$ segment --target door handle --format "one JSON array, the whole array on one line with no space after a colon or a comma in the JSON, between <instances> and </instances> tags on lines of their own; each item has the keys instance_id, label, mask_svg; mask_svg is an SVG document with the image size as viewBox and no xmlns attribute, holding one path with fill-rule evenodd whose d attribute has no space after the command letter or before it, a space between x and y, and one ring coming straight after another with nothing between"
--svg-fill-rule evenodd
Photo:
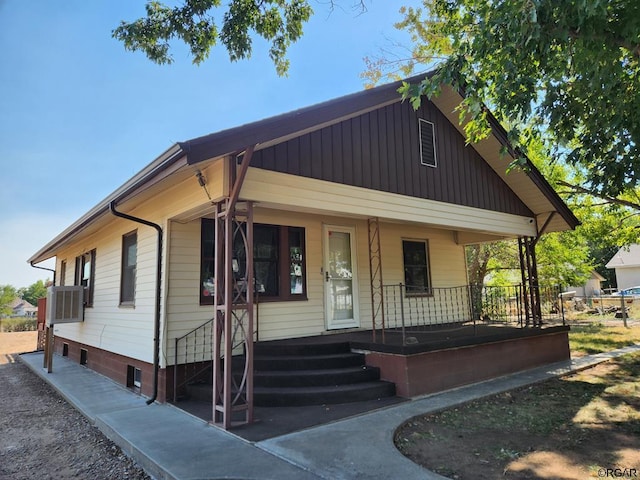
<instances>
[{"instance_id":1,"label":"door handle","mask_svg":"<svg viewBox=\"0 0 640 480\"><path fill-rule=\"evenodd\" d=\"M326 282L329 282L330 278L329 272L327 271L325 271L325 274Z\"/></svg>"}]
</instances>

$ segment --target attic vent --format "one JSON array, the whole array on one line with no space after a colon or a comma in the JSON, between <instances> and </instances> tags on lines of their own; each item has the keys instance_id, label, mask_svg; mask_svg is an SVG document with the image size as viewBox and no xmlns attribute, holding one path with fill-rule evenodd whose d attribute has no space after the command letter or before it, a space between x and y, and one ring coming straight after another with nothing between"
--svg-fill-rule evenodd
<instances>
[{"instance_id":1,"label":"attic vent","mask_svg":"<svg viewBox=\"0 0 640 480\"><path fill-rule=\"evenodd\" d=\"M433 167L437 167L437 163L435 147L435 127L433 123L423 119L419 119L420 148L421 162L422 165Z\"/></svg>"},{"instance_id":2,"label":"attic vent","mask_svg":"<svg viewBox=\"0 0 640 480\"><path fill-rule=\"evenodd\" d=\"M71 323L82 322L84 318L83 302L84 290L84 286L53 286L48 288L47 293L46 324L51 325L65 323Z\"/></svg>"}]
</instances>

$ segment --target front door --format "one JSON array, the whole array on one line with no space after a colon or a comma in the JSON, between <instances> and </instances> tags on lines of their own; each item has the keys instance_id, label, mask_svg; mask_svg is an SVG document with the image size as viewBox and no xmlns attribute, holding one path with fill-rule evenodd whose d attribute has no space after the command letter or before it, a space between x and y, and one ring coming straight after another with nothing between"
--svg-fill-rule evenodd
<instances>
[{"instance_id":1,"label":"front door","mask_svg":"<svg viewBox=\"0 0 640 480\"><path fill-rule=\"evenodd\" d=\"M359 327L358 306L357 272L355 250L355 228L349 227L324 226L324 263L325 287L325 308L327 319L327 329L337 329Z\"/></svg>"}]
</instances>

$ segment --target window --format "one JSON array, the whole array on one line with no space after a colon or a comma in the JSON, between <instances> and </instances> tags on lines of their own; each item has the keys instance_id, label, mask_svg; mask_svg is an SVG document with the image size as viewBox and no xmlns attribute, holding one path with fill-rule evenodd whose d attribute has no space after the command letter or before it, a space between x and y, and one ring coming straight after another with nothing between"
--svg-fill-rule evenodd
<instances>
[{"instance_id":1,"label":"window","mask_svg":"<svg viewBox=\"0 0 640 480\"><path fill-rule=\"evenodd\" d=\"M255 291L262 301L278 301L306 299L306 284L304 255L305 235L305 228L274 225L254 224L254 265ZM202 219L201 228L201 269L200 304L212 304L214 291L214 270L215 222L209 219ZM237 232L234 241L234 273L237 281L241 281L246 264L241 232Z\"/></svg>"},{"instance_id":2,"label":"window","mask_svg":"<svg viewBox=\"0 0 640 480\"><path fill-rule=\"evenodd\" d=\"M60 276L59 285L61 286L65 286L66 270L67 264L66 260L62 260L61 263L60 272Z\"/></svg>"},{"instance_id":3,"label":"window","mask_svg":"<svg viewBox=\"0 0 640 480\"><path fill-rule=\"evenodd\" d=\"M134 231L122 236L122 252L121 275L120 304L129 305L134 305L135 296L137 257L137 232Z\"/></svg>"},{"instance_id":4,"label":"window","mask_svg":"<svg viewBox=\"0 0 640 480\"><path fill-rule=\"evenodd\" d=\"M89 307L93 306L95 269L95 264L96 250L94 249L77 257L76 256L75 273L75 285L81 285L85 287L84 294L84 302L85 306Z\"/></svg>"},{"instance_id":5,"label":"window","mask_svg":"<svg viewBox=\"0 0 640 480\"><path fill-rule=\"evenodd\" d=\"M215 261L214 257L215 247L215 221L211 219L201 219L201 259L200 292L200 304L213 304L214 286L214 275Z\"/></svg>"},{"instance_id":6,"label":"window","mask_svg":"<svg viewBox=\"0 0 640 480\"><path fill-rule=\"evenodd\" d=\"M428 243L424 241L403 240L403 256L406 291L408 295L431 295L431 290L428 256Z\"/></svg>"},{"instance_id":7,"label":"window","mask_svg":"<svg viewBox=\"0 0 640 480\"><path fill-rule=\"evenodd\" d=\"M433 167L437 167L437 163L435 145L435 126L433 123L423 119L419 119L420 150L421 162L422 165Z\"/></svg>"},{"instance_id":8,"label":"window","mask_svg":"<svg viewBox=\"0 0 640 480\"><path fill-rule=\"evenodd\" d=\"M278 297L281 290L280 285L280 230L280 227L269 225L254 225L254 273L256 285L256 291L260 296L271 297Z\"/></svg>"}]
</instances>

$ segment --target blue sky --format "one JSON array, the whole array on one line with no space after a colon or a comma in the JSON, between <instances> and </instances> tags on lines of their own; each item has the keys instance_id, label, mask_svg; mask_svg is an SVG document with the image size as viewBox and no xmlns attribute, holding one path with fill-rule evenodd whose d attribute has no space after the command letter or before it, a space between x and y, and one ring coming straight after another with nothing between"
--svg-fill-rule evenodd
<instances>
[{"instance_id":1,"label":"blue sky","mask_svg":"<svg viewBox=\"0 0 640 480\"><path fill-rule=\"evenodd\" d=\"M408 43L406 35L392 27L400 18L399 7L411 1L372 0L367 3L368 11L362 15L350 8L357 1L339 1L344 8L330 12L325 2L312 2L315 13L302 38L289 52L291 66L288 78L278 77L266 53L266 44L256 42L252 59L231 64L224 49L215 47L208 62L194 67L184 46L174 44L174 65L155 66L142 53L128 52L110 34L121 20L132 20L144 15L144 0L0 0L0 89L2 96L0 111L0 285L27 286L40 279L51 278L51 274L27 265L27 258L174 143L282 113L363 89L364 56L375 56L392 42Z\"/></svg>"}]
</instances>

